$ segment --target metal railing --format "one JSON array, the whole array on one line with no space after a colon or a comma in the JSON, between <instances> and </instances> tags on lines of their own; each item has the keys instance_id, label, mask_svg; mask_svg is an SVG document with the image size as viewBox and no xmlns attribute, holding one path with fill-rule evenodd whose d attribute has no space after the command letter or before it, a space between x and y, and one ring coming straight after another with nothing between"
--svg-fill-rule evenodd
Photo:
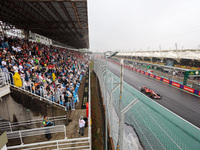
<instances>
[{"instance_id":1,"label":"metal railing","mask_svg":"<svg viewBox=\"0 0 200 150\"><path fill-rule=\"evenodd\" d=\"M34 120L30 120L18 122L7 122L9 121L1 122L0 125L0 131L7 131L12 132L17 130L26 128L26 129L28 128L41 127L43 126L42 121L43 123L43 119L36 119ZM48 117L48 119L52 122L54 122L54 124L59 125L60 125L61 120L63 125L63 121L67 119L67 117L65 114L64 116Z\"/></svg>"},{"instance_id":2,"label":"metal railing","mask_svg":"<svg viewBox=\"0 0 200 150\"><path fill-rule=\"evenodd\" d=\"M66 129L65 125L56 125L58 126L53 126L45 127L30 129L26 130L22 130L10 132L7 132L7 136L8 140L12 139L16 139L19 138L21 142L22 145L23 143L23 139L21 138L26 137L40 135L55 133L63 132L66 140L67 136L66 138Z\"/></svg>"},{"instance_id":3,"label":"metal railing","mask_svg":"<svg viewBox=\"0 0 200 150\"><path fill-rule=\"evenodd\" d=\"M26 89L24 83L25 82L23 78L22 81L22 87L18 87L13 84L13 74L9 72L9 73L0 72L0 87L2 87L8 85L9 85L17 89L32 95L33 96L37 97L40 101L41 100L45 101L51 104L53 104L62 108L66 110L66 107L55 102L51 100L46 98L44 93L46 92L45 88L42 86L41 85L39 92L40 90L40 95L36 94L35 88L33 91L32 86L33 88L34 84L33 82L29 82L30 84L30 90ZM51 99L54 99L54 96L52 96L53 98Z\"/></svg>"},{"instance_id":4,"label":"metal railing","mask_svg":"<svg viewBox=\"0 0 200 150\"><path fill-rule=\"evenodd\" d=\"M124 82L123 84L122 101L122 111L119 111L119 107L120 87L119 88L120 79L110 71L106 69L106 64L105 60L95 59L94 71L99 79L100 87L102 92L104 105L107 110L107 118L109 123L110 131L110 136L112 137L115 148L117 148L118 137L124 146L120 149L132 150L130 149L142 149L140 142L141 142L145 149L160 149L158 150L167 149L185 149L183 150L192 149L198 149L200 146L200 129L194 126L185 120L160 105L128 84ZM138 140L130 140L127 136L123 136L123 143L121 137L118 136L119 122L119 117L122 112L125 112L124 117L125 124L132 128L132 132L136 132L138 136ZM126 112L124 109L128 107L132 103L134 99L139 100ZM126 126L120 129L122 133L126 131ZM124 122L120 122L121 125Z\"/></svg>"},{"instance_id":5,"label":"metal railing","mask_svg":"<svg viewBox=\"0 0 200 150\"><path fill-rule=\"evenodd\" d=\"M8 74L1 71L0 72L0 88L4 87L5 86L10 84L10 78Z\"/></svg>"},{"instance_id":6,"label":"metal railing","mask_svg":"<svg viewBox=\"0 0 200 150\"><path fill-rule=\"evenodd\" d=\"M82 149L87 150L91 150L90 143L90 138L88 137L84 138L79 138L69 139L59 140L44 142L38 143L26 144L18 146L10 146L6 148L9 149L15 149L22 148L27 150L40 149L40 150L43 149L53 149L51 150L65 149L72 150L70 149L84 150Z\"/></svg>"}]
</instances>

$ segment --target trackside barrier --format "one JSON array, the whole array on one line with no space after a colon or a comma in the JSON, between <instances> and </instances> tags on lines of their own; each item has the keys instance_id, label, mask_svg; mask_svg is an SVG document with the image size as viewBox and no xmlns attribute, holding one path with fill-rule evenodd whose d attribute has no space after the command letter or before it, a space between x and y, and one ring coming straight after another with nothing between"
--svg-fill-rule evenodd
<instances>
[{"instance_id":1,"label":"trackside barrier","mask_svg":"<svg viewBox=\"0 0 200 150\"><path fill-rule=\"evenodd\" d=\"M132 70L145 75L160 81L165 83L168 84L169 84L175 87L179 88L183 90L194 94L200 96L200 91L196 90L192 88L181 84L167 79L159 76L154 75L150 73L148 73L144 71L138 69L125 65L124 66L125 68L131 70ZM121 64L110 60L107 61L109 61L116 64L120 65Z\"/></svg>"},{"instance_id":2,"label":"trackside barrier","mask_svg":"<svg viewBox=\"0 0 200 150\"><path fill-rule=\"evenodd\" d=\"M26 130L22 130L11 132L7 132L7 136L8 140L13 139L19 138L21 142L22 145L23 143L23 139L21 138L26 137L40 135L48 134L52 133L56 133L63 132L66 140L67 136L66 138L66 129L65 125L56 125L58 126L53 126L38 128L30 129Z\"/></svg>"},{"instance_id":3,"label":"trackside barrier","mask_svg":"<svg viewBox=\"0 0 200 150\"><path fill-rule=\"evenodd\" d=\"M124 82L123 84L122 105L122 109L126 108L135 98L139 101L124 115L125 123L131 126L137 134L139 139L146 150L147 149L153 149L161 150L166 149L181 150L179 149L187 150L192 149L196 150L200 148L200 129L180 117L157 103L153 101L148 97L134 88L128 84ZM118 85L121 80L111 72L106 70L107 74L102 69L105 64L104 60L97 59L95 62L95 72L99 79L100 84L104 102L105 105L108 109L108 115L109 125L111 130L111 134L115 148L116 148L118 136L118 126L119 106L119 95L120 90ZM139 143L135 144L135 142L131 141L128 137L124 136L123 145L123 149L129 150L135 149L139 149ZM130 143L137 146L131 148ZM126 127L122 130L126 131Z\"/></svg>"}]
</instances>

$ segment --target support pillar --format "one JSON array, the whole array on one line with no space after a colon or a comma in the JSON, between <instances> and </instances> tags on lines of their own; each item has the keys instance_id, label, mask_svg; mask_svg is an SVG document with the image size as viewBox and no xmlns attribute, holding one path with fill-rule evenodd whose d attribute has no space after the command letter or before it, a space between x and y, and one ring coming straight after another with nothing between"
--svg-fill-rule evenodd
<instances>
[{"instance_id":1,"label":"support pillar","mask_svg":"<svg viewBox=\"0 0 200 150\"><path fill-rule=\"evenodd\" d=\"M29 31L24 29L23 32L24 30L25 40L27 40L29 39Z\"/></svg>"}]
</instances>

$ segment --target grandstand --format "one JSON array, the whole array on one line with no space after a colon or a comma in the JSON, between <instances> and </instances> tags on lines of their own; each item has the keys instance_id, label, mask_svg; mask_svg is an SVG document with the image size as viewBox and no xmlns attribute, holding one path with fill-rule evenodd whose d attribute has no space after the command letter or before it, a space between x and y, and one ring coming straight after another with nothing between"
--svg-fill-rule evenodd
<instances>
[{"instance_id":1,"label":"grandstand","mask_svg":"<svg viewBox=\"0 0 200 150\"><path fill-rule=\"evenodd\" d=\"M79 128L78 123L80 116L84 116L84 119L90 121L90 111L86 117L86 103L89 102L89 90L85 94L85 90L89 85L85 81L89 81L89 57L77 50L89 47L88 30L87 5L87 1L80 0L66 1L42 1L38 0L32 1L0 1L0 2L1 37L0 44L0 80L1 90L0 115L1 121L0 130L2 132L7 131L8 149L19 149L23 148L30 149L40 149L47 148L52 149L63 148L71 149L71 147L78 149L91 149L91 127L86 128L84 136L78 135ZM43 123L45 114L54 125L47 128ZM10 33L14 29L20 29L20 36ZM51 141L48 141L44 136L52 134Z\"/></svg>"},{"instance_id":2,"label":"grandstand","mask_svg":"<svg viewBox=\"0 0 200 150\"><path fill-rule=\"evenodd\" d=\"M200 51L198 50L190 49L186 49L184 50L179 51L177 50L171 50L153 51L144 51L126 52L119 52L114 56L119 57L128 58L132 59L146 61L144 60L151 62L168 65L168 66L172 66L176 65L180 67L182 66L186 66L183 68L194 69L192 70L199 69Z\"/></svg>"}]
</instances>

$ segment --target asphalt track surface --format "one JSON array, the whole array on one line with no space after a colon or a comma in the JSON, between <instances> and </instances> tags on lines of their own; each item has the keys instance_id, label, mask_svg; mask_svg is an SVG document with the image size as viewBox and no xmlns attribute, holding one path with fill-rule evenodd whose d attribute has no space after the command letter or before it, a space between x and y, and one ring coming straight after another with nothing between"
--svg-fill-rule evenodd
<instances>
[{"instance_id":1,"label":"asphalt track surface","mask_svg":"<svg viewBox=\"0 0 200 150\"><path fill-rule=\"evenodd\" d=\"M163 83L161 82L136 72L132 70L129 70L124 68L124 81L129 84L135 88L139 90L143 86L145 86L149 88L159 94L162 95L162 99L158 100L153 100L155 101L184 119L191 123L199 128L200 128L200 98L198 97L171 86ZM119 77L120 75L120 66L116 64L109 62L107 62L107 68L117 76Z\"/></svg>"}]
</instances>

